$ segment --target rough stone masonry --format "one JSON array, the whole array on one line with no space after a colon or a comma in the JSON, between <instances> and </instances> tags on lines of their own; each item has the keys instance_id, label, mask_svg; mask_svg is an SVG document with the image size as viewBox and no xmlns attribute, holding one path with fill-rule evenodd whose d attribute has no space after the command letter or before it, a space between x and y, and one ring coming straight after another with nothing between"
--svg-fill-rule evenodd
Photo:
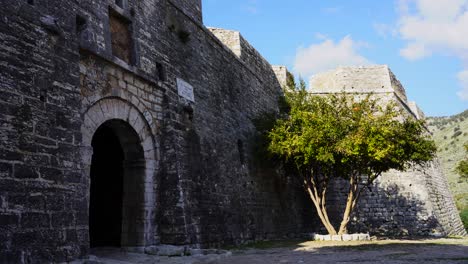
<instances>
[{"instance_id":1,"label":"rough stone masonry","mask_svg":"<svg viewBox=\"0 0 468 264\"><path fill-rule=\"evenodd\" d=\"M254 123L262 114L278 110L278 102L286 76L285 67L272 67L238 32L203 27L200 0L1 0L0 12L0 263L37 263L69 261L87 256L91 247L113 246L141 252L158 245L185 245L195 248L207 248L259 240L299 236L320 229L312 208L299 182L274 166L257 163L253 153L257 131ZM435 194L449 193L440 175L439 189L433 189ZM444 229L447 222L443 215L433 215ZM379 203L379 212L385 216L386 206ZM419 207L409 207L417 214ZM416 200L425 205L428 199Z\"/></svg>"},{"instance_id":2,"label":"rough stone masonry","mask_svg":"<svg viewBox=\"0 0 468 264\"><path fill-rule=\"evenodd\" d=\"M367 192L361 198L350 223L349 231L360 232L370 232L374 234L399 237L404 236L428 236L467 235L456 207L445 176L437 159L435 160L423 167L414 167L404 172L394 170L383 174ZM372 94L382 104L393 102L404 114L417 119L424 119L424 114L415 102L408 102L405 89L386 65L376 65L378 66L340 67L331 71L315 75L311 81L311 91L315 94L325 94L345 92L360 97ZM345 207L346 193L346 182L337 181L328 198L335 206L329 210L334 219L339 219Z\"/></svg>"}]
</instances>

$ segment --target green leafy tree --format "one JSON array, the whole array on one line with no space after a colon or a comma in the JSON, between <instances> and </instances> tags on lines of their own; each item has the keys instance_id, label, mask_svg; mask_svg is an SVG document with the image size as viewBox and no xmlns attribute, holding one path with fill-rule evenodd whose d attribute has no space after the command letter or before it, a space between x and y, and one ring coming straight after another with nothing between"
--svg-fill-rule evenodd
<instances>
[{"instance_id":1,"label":"green leafy tree","mask_svg":"<svg viewBox=\"0 0 468 264\"><path fill-rule=\"evenodd\" d=\"M467 180L468 180L468 144L465 144L464 146L467 154L464 160L460 161L457 166L456 168L456 172L460 175L462 179Z\"/></svg>"},{"instance_id":2,"label":"green leafy tree","mask_svg":"<svg viewBox=\"0 0 468 264\"><path fill-rule=\"evenodd\" d=\"M288 164L292 165L296 172L301 178L322 222L330 235L346 233L351 214L355 208L361 194L383 173L391 169L404 170L410 166L417 164L421 165L433 159L436 148L434 142L430 139L422 121L411 118L406 118L391 104L382 107L376 99L372 99L372 95L359 99L354 99L351 95L342 94L323 96L313 95L307 92L305 84L302 80L297 87L291 86L285 88L285 100L289 106L286 113L276 120L274 127L268 132L269 145L268 150ZM336 229L331 223L327 211L326 195L329 188L329 183L334 178L342 178L349 183L346 205L340 226Z\"/></svg>"}]
</instances>

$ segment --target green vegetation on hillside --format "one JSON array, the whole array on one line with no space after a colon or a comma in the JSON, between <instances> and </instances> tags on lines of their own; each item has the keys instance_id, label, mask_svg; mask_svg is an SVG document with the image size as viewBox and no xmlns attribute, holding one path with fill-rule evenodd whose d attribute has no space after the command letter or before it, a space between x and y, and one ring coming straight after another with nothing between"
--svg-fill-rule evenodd
<instances>
[{"instance_id":1,"label":"green vegetation on hillside","mask_svg":"<svg viewBox=\"0 0 468 264\"><path fill-rule=\"evenodd\" d=\"M465 158L465 152L464 145L468 143L468 109L460 114L449 117L433 117L427 118L429 128L433 134L438 150L438 155L443 167L444 172L448 179L450 187L455 199L458 208L466 229L468 230L468 181L464 180L456 171L456 166Z\"/></svg>"},{"instance_id":2,"label":"green vegetation on hillside","mask_svg":"<svg viewBox=\"0 0 468 264\"><path fill-rule=\"evenodd\" d=\"M468 180L468 144L465 144L464 146L466 151L466 155L465 159L464 159L457 164L456 171L460 176L462 180Z\"/></svg>"}]
</instances>

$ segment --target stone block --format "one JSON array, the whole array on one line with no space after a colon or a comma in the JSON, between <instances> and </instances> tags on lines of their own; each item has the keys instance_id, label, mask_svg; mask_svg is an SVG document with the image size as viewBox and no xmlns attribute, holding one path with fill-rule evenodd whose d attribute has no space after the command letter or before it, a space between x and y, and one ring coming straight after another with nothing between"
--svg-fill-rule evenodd
<instances>
[{"instance_id":1,"label":"stone block","mask_svg":"<svg viewBox=\"0 0 468 264\"><path fill-rule=\"evenodd\" d=\"M353 236L349 234L343 234L342 236L342 240L345 241L351 241L353 240Z\"/></svg>"},{"instance_id":2,"label":"stone block","mask_svg":"<svg viewBox=\"0 0 468 264\"><path fill-rule=\"evenodd\" d=\"M32 179L40 177L36 169L30 166L26 165L16 164L14 167L14 174L15 178L22 179Z\"/></svg>"},{"instance_id":3,"label":"stone block","mask_svg":"<svg viewBox=\"0 0 468 264\"><path fill-rule=\"evenodd\" d=\"M134 78L132 74L130 73L124 73L124 78L125 82L127 82L129 84L133 84L134 82Z\"/></svg>"},{"instance_id":4,"label":"stone block","mask_svg":"<svg viewBox=\"0 0 468 264\"><path fill-rule=\"evenodd\" d=\"M368 234L358 234L358 240L361 241L366 241L370 240L370 235Z\"/></svg>"},{"instance_id":5,"label":"stone block","mask_svg":"<svg viewBox=\"0 0 468 264\"><path fill-rule=\"evenodd\" d=\"M128 86L127 83L123 80L118 80L118 86L123 89L128 88L129 88L129 84ZM137 92L133 93L136 94L136 93Z\"/></svg>"},{"instance_id":6,"label":"stone block","mask_svg":"<svg viewBox=\"0 0 468 264\"><path fill-rule=\"evenodd\" d=\"M24 252L20 250L1 250L0 253L0 263L20 263L24 262Z\"/></svg>"},{"instance_id":7,"label":"stone block","mask_svg":"<svg viewBox=\"0 0 468 264\"><path fill-rule=\"evenodd\" d=\"M144 185L136 183L134 192L140 195L146 213L136 210L138 217L122 221L145 227L132 229L133 246L138 247L145 243L198 244L221 245L264 237L275 239L298 233L318 231L320 227L302 219L313 219L309 200L304 194L300 183L279 173L274 166L264 169L255 165L252 158L246 152L244 166L240 165L238 139L245 143L244 149L252 149L257 133L252 121L262 113L276 111L282 91L273 69L237 31L213 30L221 42L200 25L200 1L174 0L167 6L164 1L127 1L118 18L126 17L117 27L132 28L131 34L113 35L135 41L136 45L125 46L125 52L131 52L132 60L125 63L113 59L112 34L109 16L109 1L94 1L48 0L48 9L39 3L30 8L34 13L23 12L29 5L7 0L0 10L1 20L8 21L9 30L2 32L2 47L8 47L0 72L0 142L0 207L4 210L0 218L0 228L19 225L26 230L6 231L0 235L27 257L39 257L32 262L51 263L65 261L62 257L76 258L89 251L88 209L90 180L89 176L93 150L91 144L96 128L109 119L118 119L130 126L142 141L146 156L138 155L143 164L151 159L159 165L153 174L148 172ZM362 208L368 209L354 221L365 220L360 230L387 222L387 195L382 195L376 186L374 196L364 198ZM385 67L377 67L374 74L361 74L362 69L349 70L365 77L364 83L381 85L377 89L392 92L400 86ZM390 187L389 192L402 195L401 203L393 202L396 211L404 212L398 222L411 224L418 220L410 202L412 191ZM175 81L179 77L193 85L197 103L180 101ZM175 32L167 32L166 15L191 36L186 43L182 43ZM165 255L180 255L188 253L184 247L164 246L147 250ZM409 228L411 235L417 229L427 233L431 229L426 222ZM337 207L347 189L341 185L340 197L328 202L331 208ZM124 150L126 154L135 154L141 146L134 142L125 142L134 146ZM51 16L45 22L47 30L38 30L40 17ZM417 189L424 202L425 177ZM147 123L152 124L154 134L142 135ZM57 25L64 33L58 39L54 32ZM40 43L33 51L34 56L29 56L31 43ZM187 115L183 104L189 104L193 115ZM286 68L281 68L281 83L287 76ZM116 102L109 105L102 103L111 96ZM150 111L147 122L141 117L145 110ZM325 240L339 239L325 235L316 237ZM151 213L156 206L160 215L156 216ZM452 217L439 223L454 223ZM131 112L121 106L134 105ZM282 201L288 201L287 206L278 202L279 194ZM448 208L443 203L433 207ZM156 68L161 68L161 75L157 76ZM390 183L399 182L398 178L392 178ZM14 214L4 213L8 210L15 210ZM221 44L231 47L234 54ZM406 186L418 177L404 177L412 180ZM216 250L201 250L205 254ZM99 112L88 112L95 107ZM149 144L153 135L155 144ZM381 231L392 230L382 226ZM343 79L353 77L340 75ZM349 80L354 84L358 79Z\"/></svg>"},{"instance_id":8,"label":"stone block","mask_svg":"<svg viewBox=\"0 0 468 264\"><path fill-rule=\"evenodd\" d=\"M25 213L21 214L21 227L24 228L49 228L50 224L49 215L45 213Z\"/></svg>"},{"instance_id":9,"label":"stone block","mask_svg":"<svg viewBox=\"0 0 468 264\"><path fill-rule=\"evenodd\" d=\"M0 162L0 178L4 177L2 178L10 177L12 176L13 166L13 165L8 163L4 163Z\"/></svg>"},{"instance_id":10,"label":"stone block","mask_svg":"<svg viewBox=\"0 0 468 264\"><path fill-rule=\"evenodd\" d=\"M2 213L0 213L0 227L14 226L18 226L19 224L19 219L18 215L14 214Z\"/></svg>"},{"instance_id":11,"label":"stone block","mask_svg":"<svg viewBox=\"0 0 468 264\"><path fill-rule=\"evenodd\" d=\"M52 215L52 219L51 224L52 222L52 227L58 228L59 227L70 227L74 226L75 222L75 218L73 214L74 213L66 212L61 212L57 213L53 213Z\"/></svg>"},{"instance_id":12,"label":"stone block","mask_svg":"<svg viewBox=\"0 0 468 264\"><path fill-rule=\"evenodd\" d=\"M65 179L62 171L58 169L54 168L50 168L44 167L39 169L40 174L42 179L53 181L57 183L63 183Z\"/></svg>"},{"instance_id":13,"label":"stone block","mask_svg":"<svg viewBox=\"0 0 468 264\"><path fill-rule=\"evenodd\" d=\"M145 252L146 254L164 256L182 256L186 255L186 247L182 246L164 245L159 245L157 246L153 246L145 248Z\"/></svg>"},{"instance_id":14,"label":"stone block","mask_svg":"<svg viewBox=\"0 0 468 264\"><path fill-rule=\"evenodd\" d=\"M340 235L332 235L331 238L332 241L341 241L342 240L342 236Z\"/></svg>"}]
</instances>

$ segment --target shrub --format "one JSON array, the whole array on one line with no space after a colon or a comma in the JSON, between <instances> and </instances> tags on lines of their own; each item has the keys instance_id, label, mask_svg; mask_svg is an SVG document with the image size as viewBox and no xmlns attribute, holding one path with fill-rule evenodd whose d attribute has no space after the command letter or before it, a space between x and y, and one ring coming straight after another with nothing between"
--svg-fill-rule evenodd
<instances>
[{"instance_id":1,"label":"shrub","mask_svg":"<svg viewBox=\"0 0 468 264\"><path fill-rule=\"evenodd\" d=\"M457 131L453 134L452 138L455 138L461 135L462 135L462 131L459 130Z\"/></svg>"}]
</instances>

